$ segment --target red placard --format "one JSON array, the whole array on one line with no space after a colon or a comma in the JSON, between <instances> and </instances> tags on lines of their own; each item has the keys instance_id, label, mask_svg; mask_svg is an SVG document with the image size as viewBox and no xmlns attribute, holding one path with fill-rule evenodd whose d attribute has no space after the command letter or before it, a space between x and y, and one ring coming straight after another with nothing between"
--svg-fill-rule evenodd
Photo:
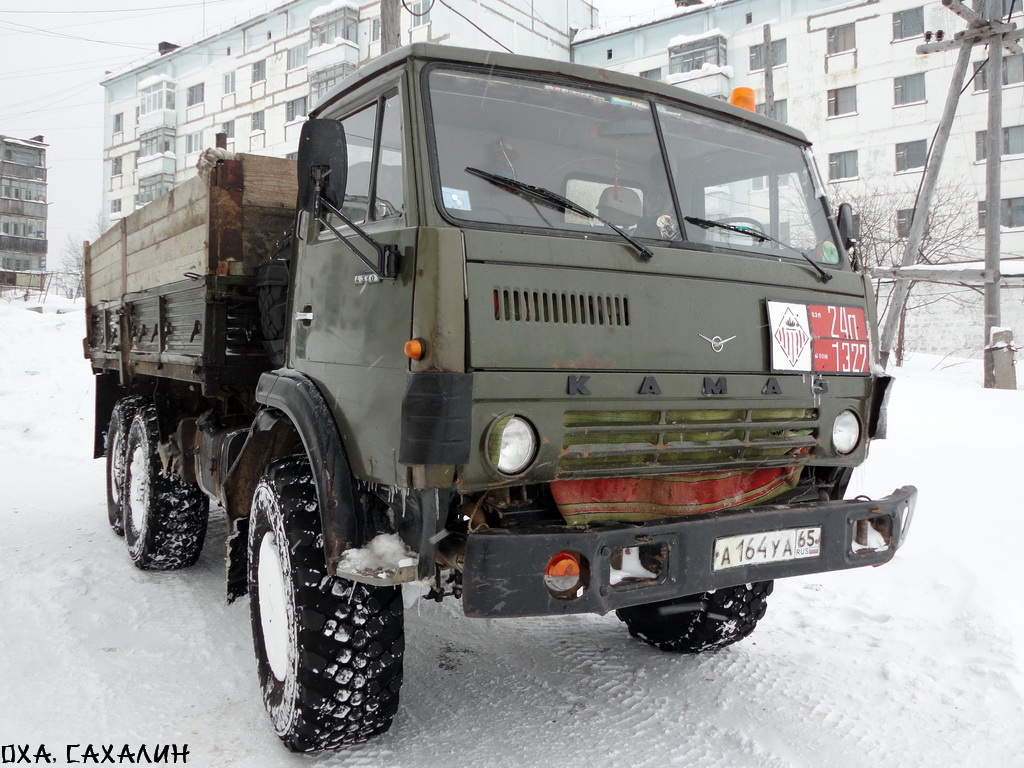
<instances>
[{"instance_id":1,"label":"red placard","mask_svg":"<svg viewBox=\"0 0 1024 768\"><path fill-rule=\"evenodd\" d=\"M813 368L814 372L843 373L867 373L869 369L869 359L868 340L864 309L830 305L808 305L808 312L813 340L812 352Z\"/></svg>"}]
</instances>

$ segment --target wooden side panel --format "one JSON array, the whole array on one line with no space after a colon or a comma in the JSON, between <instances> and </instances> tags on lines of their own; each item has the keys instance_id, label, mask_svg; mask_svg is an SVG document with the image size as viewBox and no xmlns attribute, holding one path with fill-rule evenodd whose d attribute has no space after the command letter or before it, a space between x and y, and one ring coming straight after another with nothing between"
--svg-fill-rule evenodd
<instances>
[{"instance_id":1,"label":"wooden side panel","mask_svg":"<svg viewBox=\"0 0 1024 768\"><path fill-rule=\"evenodd\" d=\"M292 223L297 190L294 160L243 154L215 169L210 180L197 176L124 218L91 245L89 276L91 288L90 304L119 299L122 295L180 281L189 273L200 275L254 275L257 266L268 259L278 238Z\"/></svg>"},{"instance_id":2,"label":"wooden side panel","mask_svg":"<svg viewBox=\"0 0 1024 768\"><path fill-rule=\"evenodd\" d=\"M181 280L186 273L207 274L209 191L205 179L195 177L126 218L126 237L127 259L126 289L129 293Z\"/></svg>"}]
</instances>

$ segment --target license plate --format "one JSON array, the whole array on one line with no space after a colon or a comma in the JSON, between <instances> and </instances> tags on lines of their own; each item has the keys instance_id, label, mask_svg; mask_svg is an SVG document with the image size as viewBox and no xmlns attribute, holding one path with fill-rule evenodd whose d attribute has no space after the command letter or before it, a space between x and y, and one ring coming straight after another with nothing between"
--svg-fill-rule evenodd
<instances>
[{"instance_id":1,"label":"license plate","mask_svg":"<svg viewBox=\"0 0 1024 768\"><path fill-rule=\"evenodd\" d=\"M713 570L717 571L742 566L776 562L815 557L820 555L821 527L809 527L745 534L715 539L713 559Z\"/></svg>"}]
</instances>

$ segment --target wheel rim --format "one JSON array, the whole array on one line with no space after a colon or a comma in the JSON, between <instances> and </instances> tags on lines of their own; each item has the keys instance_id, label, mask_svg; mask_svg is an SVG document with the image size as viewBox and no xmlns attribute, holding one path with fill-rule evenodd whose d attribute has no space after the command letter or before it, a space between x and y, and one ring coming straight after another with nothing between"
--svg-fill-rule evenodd
<instances>
[{"instance_id":1,"label":"wheel rim","mask_svg":"<svg viewBox=\"0 0 1024 768\"><path fill-rule=\"evenodd\" d=\"M121 502L121 495L123 479L123 471L124 457L122 456L123 442L123 436L120 430L116 430L112 438L111 444L109 448L111 458L110 467L110 486L111 498L114 504L118 506Z\"/></svg>"},{"instance_id":2,"label":"wheel rim","mask_svg":"<svg viewBox=\"0 0 1024 768\"><path fill-rule=\"evenodd\" d=\"M285 681L289 669L289 632L287 616L287 593L284 580L282 563L274 534L268 531L261 541L258 560L258 596L261 630L265 655L273 676L279 681Z\"/></svg>"},{"instance_id":3,"label":"wheel rim","mask_svg":"<svg viewBox=\"0 0 1024 768\"><path fill-rule=\"evenodd\" d=\"M145 524L147 502L149 494L149 477L145 452L140 445L133 452L131 456L130 475L127 504L127 521L134 532L142 533Z\"/></svg>"}]
</instances>

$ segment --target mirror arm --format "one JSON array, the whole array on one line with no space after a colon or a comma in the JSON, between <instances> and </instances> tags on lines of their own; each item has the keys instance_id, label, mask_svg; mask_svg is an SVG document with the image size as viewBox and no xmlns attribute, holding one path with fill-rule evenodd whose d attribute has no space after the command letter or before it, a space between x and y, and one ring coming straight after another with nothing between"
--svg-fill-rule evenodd
<instances>
[{"instance_id":1,"label":"mirror arm","mask_svg":"<svg viewBox=\"0 0 1024 768\"><path fill-rule=\"evenodd\" d=\"M325 227L371 270L370 274L357 275L355 279L357 284L374 283L385 281L392 281L397 278L399 262L399 251L396 245L379 243L322 196L321 191L322 182L330 171L323 166L313 166L310 170L315 186L314 205L313 213L315 220ZM336 216L349 227L373 249L377 256L376 265L357 248L335 227L329 222L324 214L323 209Z\"/></svg>"}]
</instances>

